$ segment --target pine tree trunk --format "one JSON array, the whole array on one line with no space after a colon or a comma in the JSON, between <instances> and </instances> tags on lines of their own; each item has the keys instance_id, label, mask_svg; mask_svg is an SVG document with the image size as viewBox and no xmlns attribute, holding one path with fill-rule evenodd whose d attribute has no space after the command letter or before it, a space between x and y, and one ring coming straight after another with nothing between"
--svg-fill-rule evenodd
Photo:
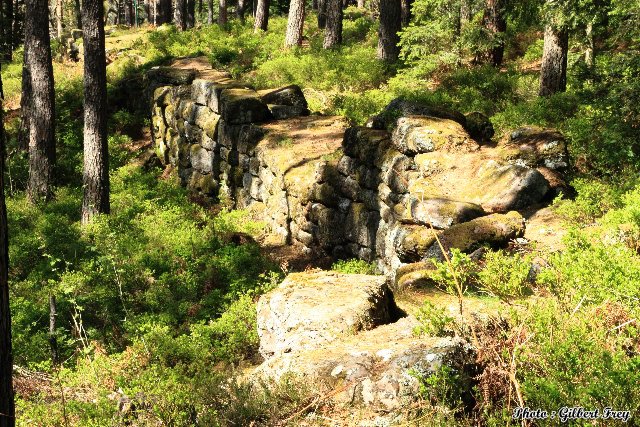
<instances>
[{"instance_id":1,"label":"pine tree trunk","mask_svg":"<svg viewBox=\"0 0 640 427\"><path fill-rule=\"evenodd\" d=\"M365 0L357 0L357 7L361 9L363 9L365 6Z\"/></svg>"},{"instance_id":2,"label":"pine tree trunk","mask_svg":"<svg viewBox=\"0 0 640 427\"><path fill-rule=\"evenodd\" d=\"M208 6L207 24L212 25L214 23L213 12L214 5L213 0L208 0L207 6Z\"/></svg>"},{"instance_id":3,"label":"pine tree trunk","mask_svg":"<svg viewBox=\"0 0 640 427\"><path fill-rule=\"evenodd\" d=\"M83 180L84 193L82 207L82 223L87 225L96 214L110 212L109 192L108 148L107 141L107 106L106 73L105 42L103 9L102 0L84 0L83 15L83 31L85 55L84 70L84 147Z\"/></svg>"},{"instance_id":4,"label":"pine tree trunk","mask_svg":"<svg viewBox=\"0 0 640 427\"><path fill-rule=\"evenodd\" d=\"M56 21L57 37L59 41L62 41L63 33L63 0L56 0Z\"/></svg>"},{"instance_id":5,"label":"pine tree trunk","mask_svg":"<svg viewBox=\"0 0 640 427\"><path fill-rule=\"evenodd\" d=\"M300 46L302 42L305 14L305 0L291 0L288 18L288 22L285 40L285 48L290 48L296 46Z\"/></svg>"},{"instance_id":6,"label":"pine tree trunk","mask_svg":"<svg viewBox=\"0 0 640 427\"><path fill-rule=\"evenodd\" d=\"M219 0L219 5L218 24L219 26L224 27L226 26L228 22L227 11L227 1L225 0Z\"/></svg>"},{"instance_id":7,"label":"pine tree trunk","mask_svg":"<svg viewBox=\"0 0 640 427\"><path fill-rule=\"evenodd\" d=\"M540 85L539 96L547 96L558 92L562 92L566 90L566 79L568 46L568 32L565 30L559 30L548 24L545 29L543 55L540 78Z\"/></svg>"},{"instance_id":8,"label":"pine tree trunk","mask_svg":"<svg viewBox=\"0 0 640 427\"><path fill-rule=\"evenodd\" d=\"M255 22L254 31L257 32L260 30L267 31L268 27L269 15L270 0L258 0L257 3L256 17Z\"/></svg>"},{"instance_id":9,"label":"pine tree trunk","mask_svg":"<svg viewBox=\"0 0 640 427\"><path fill-rule=\"evenodd\" d=\"M31 202L51 199L53 195L53 187L55 160L55 111L54 80L51 53L48 15L49 11L47 0L26 0L25 44L28 48L28 71L31 88L31 97L28 111L29 115L29 175L27 191L28 197Z\"/></svg>"},{"instance_id":10,"label":"pine tree trunk","mask_svg":"<svg viewBox=\"0 0 640 427\"><path fill-rule=\"evenodd\" d=\"M326 0L327 8L327 24L325 30L325 34L323 46L326 50L332 48L342 43L343 15L343 10L341 0Z\"/></svg>"},{"instance_id":11,"label":"pine tree trunk","mask_svg":"<svg viewBox=\"0 0 640 427\"><path fill-rule=\"evenodd\" d=\"M245 0L237 0L236 15L239 20L244 24L245 20L246 4Z\"/></svg>"},{"instance_id":12,"label":"pine tree trunk","mask_svg":"<svg viewBox=\"0 0 640 427\"><path fill-rule=\"evenodd\" d=\"M411 12L413 4L413 0L401 0L401 4L402 26L404 27L408 26L411 20L412 16L412 12Z\"/></svg>"},{"instance_id":13,"label":"pine tree trunk","mask_svg":"<svg viewBox=\"0 0 640 427\"><path fill-rule=\"evenodd\" d=\"M393 62L398 59L400 50L398 46L399 40L398 32L401 30L401 21L402 15L401 0L381 0L379 6L380 19L378 53L378 58L388 62Z\"/></svg>"},{"instance_id":14,"label":"pine tree trunk","mask_svg":"<svg viewBox=\"0 0 640 427\"><path fill-rule=\"evenodd\" d=\"M13 368L11 322L9 298L8 270L9 266L8 251L8 235L7 216L5 200L4 181L6 143L3 120L3 107L2 98L0 98L0 415L0 427L15 427L15 410L13 384L12 380ZM1 75L0 76L0 87L2 86Z\"/></svg>"},{"instance_id":15,"label":"pine tree trunk","mask_svg":"<svg viewBox=\"0 0 640 427\"><path fill-rule=\"evenodd\" d=\"M29 144L29 125L31 101L32 90L31 85L31 80L29 68L29 61L28 57L29 53L29 45L25 43L23 51L23 64L21 80L21 102L20 100L21 117L20 128L18 134L18 139L19 145L22 150L28 150Z\"/></svg>"},{"instance_id":16,"label":"pine tree trunk","mask_svg":"<svg viewBox=\"0 0 640 427\"><path fill-rule=\"evenodd\" d=\"M56 331L56 319L57 315L56 300L55 295L50 294L49 299L49 318L50 322L49 327L49 341L51 356L52 365L56 366L59 360L58 345Z\"/></svg>"},{"instance_id":17,"label":"pine tree trunk","mask_svg":"<svg viewBox=\"0 0 640 427\"><path fill-rule=\"evenodd\" d=\"M179 30L186 30L186 0L175 0L174 18L174 22L176 26Z\"/></svg>"},{"instance_id":18,"label":"pine tree trunk","mask_svg":"<svg viewBox=\"0 0 640 427\"><path fill-rule=\"evenodd\" d=\"M330 0L318 0L317 17L317 22L318 28L323 29L325 29L327 20L327 2Z\"/></svg>"},{"instance_id":19,"label":"pine tree trunk","mask_svg":"<svg viewBox=\"0 0 640 427\"><path fill-rule=\"evenodd\" d=\"M492 36L493 38L494 44L492 48L488 53L491 64L497 67L501 65L504 57L504 34L507 28L507 22L504 14L505 10L505 0L487 0L483 18L483 25Z\"/></svg>"},{"instance_id":20,"label":"pine tree trunk","mask_svg":"<svg viewBox=\"0 0 640 427\"><path fill-rule=\"evenodd\" d=\"M172 4L171 0L156 0L156 24L161 25L172 22L171 21L172 16L171 12Z\"/></svg>"},{"instance_id":21,"label":"pine tree trunk","mask_svg":"<svg viewBox=\"0 0 640 427\"><path fill-rule=\"evenodd\" d=\"M595 66L595 40L593 32L593 22L590 22L587 24L586 31L587 47L586 47L584 55L586 65L591 71Z\"/></svg>"},{"instance_id":22,"label":"pine tree trunk","mask_svg":"<svg viewBox=\"0 0 640 427\"><path fill-rule=\"evenodd\" d=\"M80 0L75 0L75 14L77 29L82 29L81 4Z\"/></svg>"},{"instance_id":23,"label":"pine tree trunk","mask_svg":"<svg viewBox=\"0 0 640 427\"><path fill-rule=\"evenodd\" d=\"M13 7L13 0L0 0L0 58L11 62L13 49L13 22L14 18Z\"/></svg>"},{"instance_id":24,"label":"pine tree trunk","mask_svg":"<svg viewBox=\"0 0 640 427\"><path fill-rule=\"evenodd\" d=\"M194 28L195 26L195 0L186 0L186 28Z\"/></svg>"}]
</instances>

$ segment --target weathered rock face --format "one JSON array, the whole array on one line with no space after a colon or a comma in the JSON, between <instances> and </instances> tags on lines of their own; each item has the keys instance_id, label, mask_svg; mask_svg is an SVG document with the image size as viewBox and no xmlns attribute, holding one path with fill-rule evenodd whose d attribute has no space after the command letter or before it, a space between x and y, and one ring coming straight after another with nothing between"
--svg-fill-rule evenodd
<instances>
[{"instance_id":1,"label":"weathered rock face","mask_svg":"<svg viewBox=\"0 0 640 427\"><path fill-rule=\"evenodd\" d=\"M352 335L314 349L282 354L268 359L258 367L254 375L276 381L286 374L295 374L311 384L320 384L335 389L341 386L342 391L333 397L334 402L345 404L363 404L376 411L387 412L404 407L416 401L420 387L419 376L428 376L442 366L446 365L462 376L475 359L475 352L469 344L458 338L416 337L412 331L418 324L415 318L407 317L396 322Z\"/></svg>"},{"instance_id":2,"label":"weathered rock face","mask_svg":"<svg viewBox=\"0 0 640 427\"><path fill-rule=\"evenodd\" d=\"M269 226L274 244L301 243L305 251L337 257L354 257L377 262L383 271L392 275L403 264L443 255L434 244L432 228L444 239L447 249L474 250L481 242L499 246L523 232L522 219L509 212L527 208L566 188L562 174L569 164L564 138L556 131L533 128L520 129L496 145L476 142L492 133L490 123L480 114L464 115L398 99L393 102L367 127L346 128L345 121L336 117L310 116L302 91L296 86L258 92L230 79L228 75L213 72L205 79L198 78L187 84L158 87L155 91L152 112L152 125L155 151L162 162L176 167L184 185L213 199L220 197L236 208L248 208L262 215ZM490 214L509 213L504 216Z\"/></svg>"},{"instance_id":3,"label":"weathered rock face","mask_svg":"<svg viewBox=\"0 0 640 427\"><path fill-rule=\"evenodd\" d=\"M398 310L383 276L355 275L347 275L329 272L291 274L277 289L260 298L257 310L258 333L260 338L260 352L266 358L287 353L324 347L328 342L396 320L398 316Z\"/></svg>"}]
</instances>

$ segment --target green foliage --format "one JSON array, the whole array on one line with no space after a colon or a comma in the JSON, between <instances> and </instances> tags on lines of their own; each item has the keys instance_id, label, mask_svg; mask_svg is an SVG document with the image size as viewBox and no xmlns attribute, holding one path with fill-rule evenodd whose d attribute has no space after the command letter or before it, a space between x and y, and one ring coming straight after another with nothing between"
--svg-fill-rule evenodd
<instances>
[{"instance_id":1,"label":"green foliage","mask_svg":"<svg viewBox=\"0 0 640 427\"><path fill-rule=\"evenodd\" d=\"M421 397L431 405L440 409L440 411L447 408L449 417L444 417L449 423L453 422L453 415L461 410L463 406L463 402L464 384L465 380L463 375L452 368L443 364L433 372L423 373L412 371L411 375L417 378L420 382L420 387L419 392Z\"/></svg>"},{"instance_id":2,"label":"green foliage","mask_svg":"<svg viewBox=\"0 0 640 427\"><path fill-rule=\"evenodd\" d=\"M350 259L348 260L340 260L336 262L332 265L331 269L340 273L349 274L360 274L375 275L379 273L377 266L373 263L369 263L363 260L357 259Z\"/></svg>"},{"instance_id":3,"label":"green foliage","mask_svg":"<svg viewBox=\"0 0 640 427\"><path fill-rule=\"evenodd\" d=\"M610 210L621 206L621 200L625 187L629 186L629 183L621 183L618 185L611 185L601 180L593 179L577 178L571 182L578 195L572 200L568 200L560 198L554 201L554 209L561 215L573 222L580 224L590 224Z\"/></svg>"},{"instance_id":4,"label":"green foliage","mask_svg":"<svg viewBox=\"0 0 640 427\"><path fill-rule=\"evenodd\" d=\"M628 348L638 345L638 327L631 324L617 330L612 329L628 319L629 314L616 305L604 305L588 310L583 308L576 312L564 311L560 306L547 302L530 306L519 320L527 324L529 342L516 354L519 365L518 374L523 397L528 406L550 410L563 406L578 406L589 408L620 407L635 413L640 407L640 396L638 389L640 358L635 352L629 352Z\"/></svg>"},{"instance_id":5,"label":"green foliage","mask_svg":"<svg viewBox=\"0 0 640 427\"><path fill-rule=\"evenodd\" d=\"M484 262L484 266L478 274L478 281L480 289L494 296L507 301L513 298L519 298L525 295L529 289L528 284L528 279L531 266L531 257L517 253L510 255L505 254L503 251L490 251L485 255Z\"/></svg>"},{"instance_id":6,"label":"green foliage","mask_svg":"<svg viewBox=\"0 0 640 427\"><path fill-rule=\"evenodd\" d=\"M446 308L438 307L428 300L425 300L417 313L416 318L421 324L414 329L414 333L419 335L422 334L429 336L446 336L451 335L455 319L447 313Z\"/></svg>"},{"instance_id":7,"label":"green foliage","mask_svg":"<svg viewBox=\"0 0 640 427\"><path fill-rule=\"evenodd\" d=\"M475 264L467 254L463 253L457 248L452 249L448 259L443 262L435 262L436 270L431 274L431 278L438 284L448 293L459 297L466 292L470 284L472 284L476 276L476 268Z\"/></svg>"}]
</instances>

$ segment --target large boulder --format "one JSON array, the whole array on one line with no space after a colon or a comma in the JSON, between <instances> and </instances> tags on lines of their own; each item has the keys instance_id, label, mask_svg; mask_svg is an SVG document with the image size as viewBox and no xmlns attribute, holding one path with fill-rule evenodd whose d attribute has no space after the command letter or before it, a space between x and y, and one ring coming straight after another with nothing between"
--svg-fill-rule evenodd
<instances>
[{"instance_id":1,"label":"large boulder","mask_svg":"<svg viewBox=\"0 0 640 427\"><path fill-rule=\"evenodd\" d=\"M350 336L322 347L303 351L282 354L267 360L257 368L253 375L271 382L292 374L308 384L340 390L331 396L334 403L347 405L358 404L365 405L375 411L387 412L405 407L419 399L420 377L427 377L445 365L454 371L463 382L475 358L475 352L470 344L459 338L418 337L413 332L419 324L415 318L407 317L396 322ZM331 327L331 319L327 319L324 327Z\"/></svg>"},{"instance_id":2,"label":"large boulder","mask_svg":"<svg viewBox=\"0 0 640 427\"><path fill-rule=\"evenodd\" d=\"M272 104L286 106L298 107L308 111L308 103L300 87L296 85L292 85L273 90L263 91L260 92L263 101L267 104Z\"/></svg>"},{"instance_id":3,"label":"large boulder","mask_svg":"<svg viewBox=\"0 0 640 427\"><path fill-rule=\"evenodd\" d=\"M436 231L427 227L421 226L408 227L398 242L397 252L401 261L408 263L416 262L426 258L443 259L442 249L449 251L455 248L465 252L470 252L484 244L499 246L504 244L511 240L524 234L525 226L523 217L517 212L513 211L506 214L494 214L472 220L441 231Z\"/></svg>"},{"instance_id":4,"label":"large boulder","mask_svg":"<svg viewBox=\"0 0 640 427\"><path fill-rule=\"evenodd\" d=\"M416 101L411 101L401 97L393 100L377 115L369 119L366 126L373 129L385 130L396 124L397 119L401 117L412 116L427 116L456 121L462 126L466 126L466 117L462 114L456 111L437 106L431 105Z\"/></svg>"},{"instance_id":5,"label":"large boulder","mask_svg":"<svg viewBox=\"0 0 640 427\"><path fill-rule=\"evenodd\" d=\"M531 167L543 167L561 172L567 170L570 163L566 140L560 132L554 129L545 129L534 127L523 127L512 131L507 140L502 142L500 147L502 157L510 163Z\"/></svg>"},{"instance_id":6,"label":"large boulder","mask_svg":"<svg viewBox=\"0 0 640 427\"><path fill-rule=\"evenodd\" d=\"M398 310L383 276L359 275L348 275L331 272L314 272L290 274L279 287L260 298L257 308L258 333L260 338L260 353L267 359L281 354L326 347L326 344L339 338L391 322L398 318Z\"/></svg>"},{"instance_id":7,"label":"large boulder","mask_svg":"<svg viewBox=\"0 0 640 427\"><path fill-rule=\"evenodd\" d=\"M224 89L220 96L220 113L224 120L233 125L263 122L272 118L271 113L266 105L254 90L243 88Z\"/></svg>"},{"instance_id":8,"label":"large boulder","mask_svg":"<svg viewBox=\"0 0 640 427\"><path fill-rule=\"evenodd\" d=\"M398 118L392 137L392 141L395 147L401 152L410 156L421 153L425 153L445 149L448 151L473 151L478 149L478 145L470 139L469 135L460 124L452 120L430 117L410 116Z\"/></svg>"},{"instance_id":9,"label":"large boulder","mask_svg":"<svg viewBox=\"0 0 640 427\"><path fill-rule=\"evenodd\" d=\"M473 203L456 201L444 198L433 198L421 200L411 195L404 198L402 203L397 204L395 208L396 218L402 223L416 225L430 225L437 229L445 229L457 224L463 223L482 216L486 214L482 207Z\"/></svg>"}]
</instances>

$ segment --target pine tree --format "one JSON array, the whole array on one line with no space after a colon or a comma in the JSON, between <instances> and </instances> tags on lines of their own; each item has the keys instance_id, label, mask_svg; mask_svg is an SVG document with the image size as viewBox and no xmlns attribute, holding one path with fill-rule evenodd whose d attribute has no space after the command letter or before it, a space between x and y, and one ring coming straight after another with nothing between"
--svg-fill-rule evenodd
<instances>
[{"instance_id":1,"label":"pine tree","mask_svg":"<svg viewBox=\"0 0 640 427\"><path fill-rule=\"evenodd\" d=\"M101 0L84 0L82 10L84 47L85 51L84 74L84 154L83 181L84 193L82 207L82 224L90 222L93 216L99 213L110 213L107 132L107 101L106 78L105 37L104 31L103 6Z\"/></svg>"}]
</instances>

